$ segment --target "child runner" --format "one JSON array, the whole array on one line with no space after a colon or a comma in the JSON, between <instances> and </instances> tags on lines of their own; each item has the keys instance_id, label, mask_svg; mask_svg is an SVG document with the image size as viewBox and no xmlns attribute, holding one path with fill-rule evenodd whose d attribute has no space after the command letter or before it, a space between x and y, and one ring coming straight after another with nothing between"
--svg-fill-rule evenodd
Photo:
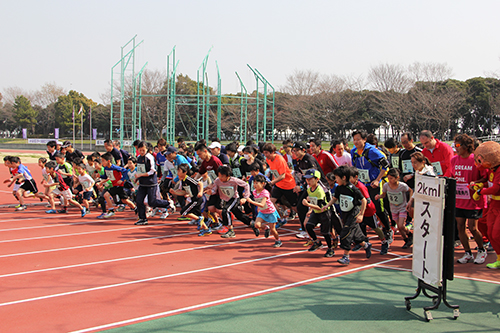
<instances>
[{"instance_id":1,"label":"child runner","mask_svg":"<svg viewBox=\"0 0 500 333\"><path fill-rule=\"evenodd\" d=\"M359 225L363 220L364 211L366 210L367 201L362 194L349 180L351 173L348 166L344 165L337 168L333 171L338 185L335 191L334 196L328 204L321 209L325 210L338 201L342 212L343 228L340 235L341 247L344 251L344 256L336 261L347 266L350 262L349 254L352 242L362 245L365 250L367 259L371 257L371 252L372 244L368 242L368 239L362 232Z\"/></svg>"},{"instance_id":2,"label":"child runner","mask_svg":"<svg viewBox=\"0 0 500 333\"><path fill-rule=\"evenodd\" d=\"M399 231L404 241L403 249L409 248L413 243L413 234L405 227L406 223L407 214L406 210L407 206L407 193L409 193L410 198L413 194L412 189L405 183L400 181L400 172L396 169L393 168L388 171L388 182L383 185L382 194L374 196L376 200L388 198L391 212L393 220L395 220Z\"/></svg>"},{"instance_id":3,"label":"child runner","mask_svg":"<svg viewBox=\"0 0 500 333\"><path fill-rule=\"evenodd\" d=\"M84 217L86 215L86 211L85 207L81 206L77 201L73 200L71 191L59 172L55 170L57 166L56 162L52 161L48 161L45 166L47 173L51 176L54 181L54 184L44 184L45 187L57 186L61 196L64 197L64 201L65 205L63 209L65 213L67 210L67 204L70 203L77 207L81 210L81 217ZM51 210L55 210L55 204L53 199L50 204L52 205ZM51 192L49 195L53 195Z\"/></svg>"},{"instance_id":4,"label":"child runner","mask_svg":"<svg viewBox=\"0 0 500 333\"><path fill-rule=\"evenodd\" d=\"M308 186L307 189L307 197L303 199L303 205L309 208L307 215L309 218L305 226L309 235L314 242L308 251L315 251L321 247L322 243L317 238L314 228L319 224L321 224L321 232L327 244L328 248L324 256L325 257L333 257L334 253L331 234L332 230L331 217L330 209L322 210L322 207L326 205L328 200L327 200L325 191L319 183L322 174L317 170L313 169L308 169L303 176L305 178Z\"/></svg>"},{"instance_id":5,"label":"child runner","mask_svg":"<svg viewBox=\"0 0 500 333\"><path fill-rule=\"evenodd\" d=\"M277 248L282 246L282 242L276 229L275 226L279 219L279 215L271 200L269 191L265 188L268 183L265 176L261 174L254 176L253 183L254 188L253 193L254 200L250 198L246 199L249 203L258 207L258 213L255 222L251 222L251 226L255 228L254 230L259 230L263 228L262 223L267 223L264 229L265 238L268 238L270 233L274 236L275 240L273 247ZM257 237L258 233L256 233Z\"/></svg>"},{"instance_id":6,"label":"child runner","mask_svg":"<svg viewBox=\"0 0 500 333\"><path fill-rule=\"evenodd\" d=\"M180 183L180 189L176 190L170 188L169 192L174 195L186 197L188 203L181 209L181 215L197 221L201 230L198 236L210 235L212 232L211 228L205 224L201 208L206 201L206 199L203 193L203 181L198 181L188 176L191 172L190 168L188 164L182 164L177 167L177 173Z\"/></svg>"},{"instance_id":7,"label":"child runner","mask_svg":"<svg viewBox=\"0 0 500 333\"><path fill-rule=\"evenodd\" d=\"M12 163L11 165L10 158L11 160L12 156L5 156L4 159L4 165L9 169L10 177L9 179L5 179L3 183L7 184L7 183L11 182L14 175L12 171L16 169L14 168L12 168ZM12 193L15 199L19 201L16 195L17 192L21 185L19 181L20 180L16 180L13 188L13 192ZM16 209L22 206L19 204L15 206Z\"/></svg>"},{"instance_id":8,"label":"child runner","mask_svg":"<svg viewBox=\"0 0 500 333\"><path fill-rule=\"evenodd\" d=\"M89 200L91 200L93 193L93 187L95 183L94 179L87 174L86 169L86 165L82 162L75 166L75 168L78 173L78 181L80 185L74 190L78 192L74 194L81 193L82 197L82 201L83 205L88 213L90 213L89 204Z\"/></svg>"},{"instance_id":9,"label":"child runner","mask_svg":"<svg viewBox=\"0 0 500 333\"><path fill-rule=\"evenodd\" d=\"M10 163L13 170L13 177L8 187L12 186L12 184L18 180L22 182L21 185L15 194L20 203L20 207L16 208L17 211L21 211L26 209L27 207L24 203L24 198L33 197L38 192L36 184L30 172L27 167L21 164L20 158L16 156L12 156L10 159Z\"/></svg>"}]
</instances>

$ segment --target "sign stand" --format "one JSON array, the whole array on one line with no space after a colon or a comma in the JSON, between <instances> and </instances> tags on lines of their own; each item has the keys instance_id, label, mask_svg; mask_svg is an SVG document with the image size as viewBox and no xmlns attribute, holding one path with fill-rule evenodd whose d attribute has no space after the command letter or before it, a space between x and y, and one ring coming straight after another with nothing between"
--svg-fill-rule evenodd
<instances>
[{"instance_id":1,"label":"sign stand","mask_svg":"<svg viewBox=\"0 0 500 333\"><path fill-rule=\"evenodd\" d=\"M454 243L456 192L456 180L449 178L439 178L420 175L416 175L415 185L415 208L413 262L413 274L419 279L415 295L405 298L406 309L411 310L411 300L416 299L422 292L424 296L432 299L433 305L424 307L424 315L427 322L433 319L430 311L437 309L442 301L445 305L453 310L453 319L457 319L460 315L459 306L449 304L447 300L447 280L453 280L454 270ZM435 295L428 294L433 292Z\"/></svg>"}]
</instances>

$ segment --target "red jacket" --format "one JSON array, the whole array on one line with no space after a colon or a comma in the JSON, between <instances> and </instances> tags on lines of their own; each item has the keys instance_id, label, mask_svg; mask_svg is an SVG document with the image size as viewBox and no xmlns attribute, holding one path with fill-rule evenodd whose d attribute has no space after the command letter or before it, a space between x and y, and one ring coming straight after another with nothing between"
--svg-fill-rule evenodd
<instances>
[{"instance_id":1,"label":"red jacket","mask_svg":"<svg viewBox=\"0 0 500 333\"><path fill-rule=\"evenodd\" d=\"M431 163L439 162L442 172L439 176L445 175L451 164L451 159L454 155L453 149L447 144L440 141L436 139L436 145L432 152L425 147L422 152L424 156L428 158ZM436 171L436 165L435 168Z\"/></svg>"}]
</instances>

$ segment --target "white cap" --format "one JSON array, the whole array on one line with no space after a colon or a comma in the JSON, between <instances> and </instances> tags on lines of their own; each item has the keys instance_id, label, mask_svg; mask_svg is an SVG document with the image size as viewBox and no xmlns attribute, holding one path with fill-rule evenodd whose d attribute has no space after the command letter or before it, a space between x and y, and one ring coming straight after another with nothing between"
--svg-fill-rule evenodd
<instances>
[{"instance_id":1,"label":"white cap","mask_svg":"<svg viewBox=\"0 0 500 333\"><path fill-rule=\"evenodd\" d=\"M215 141L211 143L208 148L210 149L217 148L221 148L221 144L219 142Z\"/></svg>"}]
</instances>

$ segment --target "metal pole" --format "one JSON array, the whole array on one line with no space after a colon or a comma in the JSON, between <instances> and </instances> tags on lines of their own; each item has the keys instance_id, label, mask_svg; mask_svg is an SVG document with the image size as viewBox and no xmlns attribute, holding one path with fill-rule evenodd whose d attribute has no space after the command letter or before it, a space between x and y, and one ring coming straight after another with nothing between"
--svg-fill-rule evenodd
<instances>
[{"instance_id":1,"label":"metal pole","mask_svg":"<svg viewBox=\"0 0 500 333\"><path fill-rule=\"evenodd\" d=\"M72 110L73 126L73 145L75 142L75 113L74 104Z\"/></svg>"},{"instance_id":2,"label":"metal pole","mask_svg":"<svg viewBox=\"0 0 500 333\"><path fill-rule=\"evenodd\" d=\"M83 110L83 108L80 114L81 114L81 149L83 152L83 112L84 114Z\"/></svg>"},{"instance_id":3,"label":"metal pole","mask_svg":"<svg viewBox=\"0 0 500 333\"><path fill-rule=\"evenodd\" d=\"M92 131L93 133L92 126L92 107L90 104L89 113L89 124L90 122L89 129L89 151L92 150L92 146L91 148L92 142Z\"/></svg>"}]
</instances>

